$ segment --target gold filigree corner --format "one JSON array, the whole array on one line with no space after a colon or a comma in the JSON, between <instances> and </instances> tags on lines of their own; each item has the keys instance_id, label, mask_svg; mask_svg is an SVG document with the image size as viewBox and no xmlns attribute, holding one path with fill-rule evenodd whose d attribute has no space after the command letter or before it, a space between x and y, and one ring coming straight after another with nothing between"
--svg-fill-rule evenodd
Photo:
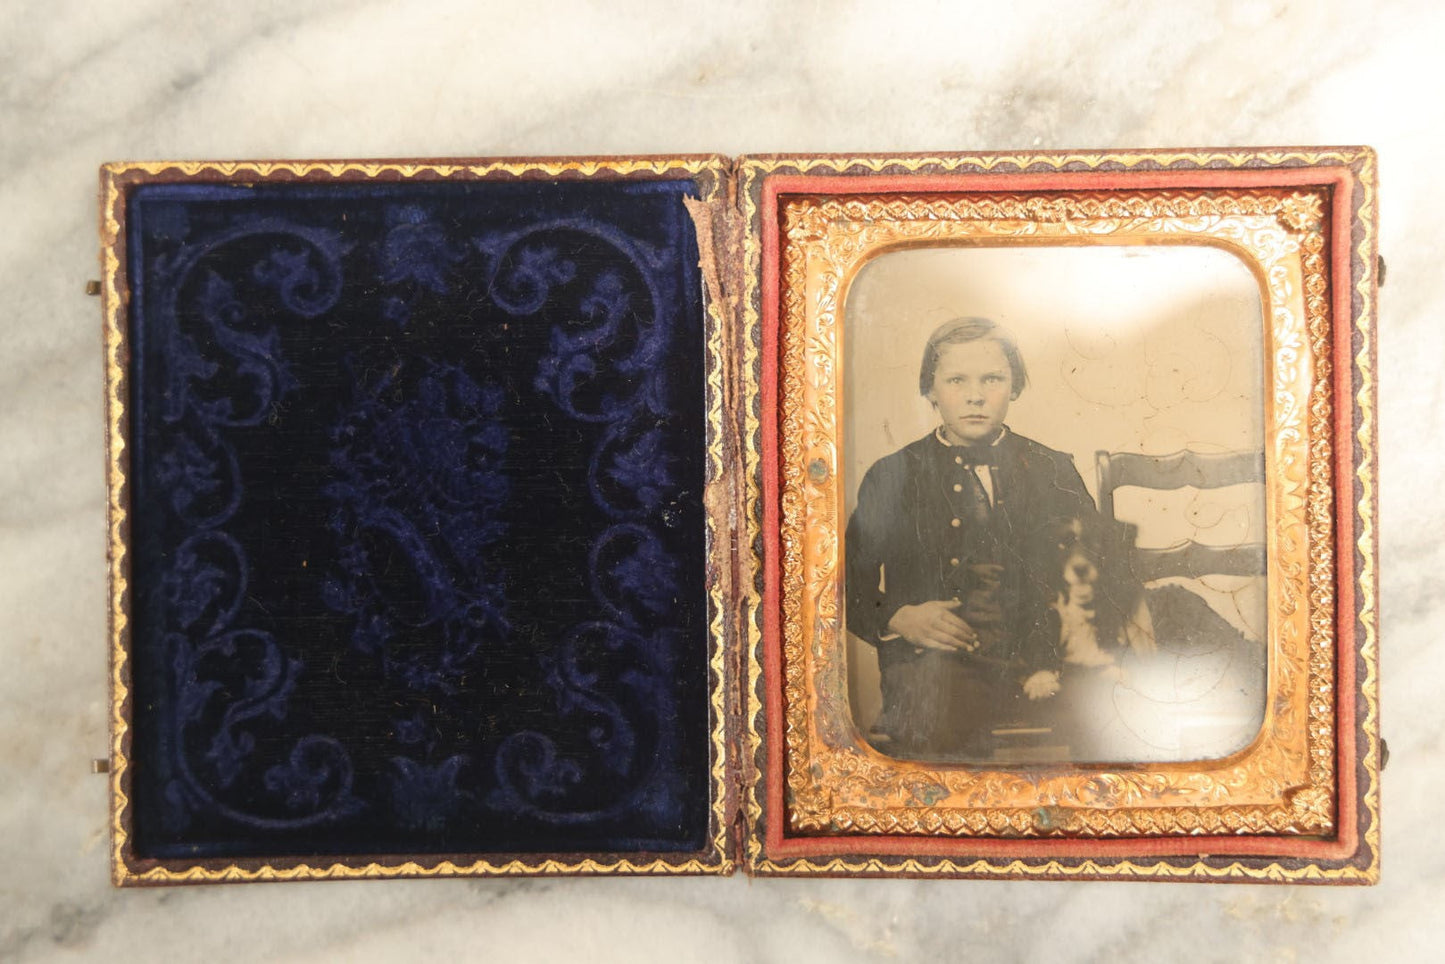
<instances>
[{"instance_id":1,"label":"gold filigree corner","mask_svg":"<svg viewBox=\"0 0 1445 964\"><path fill-rule=\"evenodd\" d=\"M1289 799L1291 812L1297 829L1306 832L1322 832L1332 830L1334 823L1333 802L1330 794L1324 787L1312 785L1292 794Z\"/></svg>"},{"instance_id":2,"label":"gold filigree corner","mask_svg":"<svg viewBox=\"0 0 1445 964\"><path fill-rule=\"evenodd\" d=\"M1318 194L1297 192L1281 200L1281 221L1288 228L1297 233L1311 232L1319 230L1323 219L1323 201Z\"/></svg>"}]
</instances>

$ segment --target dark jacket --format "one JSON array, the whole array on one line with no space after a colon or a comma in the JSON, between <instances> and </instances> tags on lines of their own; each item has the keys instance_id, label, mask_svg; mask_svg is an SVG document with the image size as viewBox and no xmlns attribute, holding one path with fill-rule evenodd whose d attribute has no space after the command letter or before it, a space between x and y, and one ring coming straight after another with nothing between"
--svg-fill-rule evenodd
<instances>
[{"instance_id":1,"label":"dark jacket","mask_svg":"<svg viewBox=\"0 0 1445 964\"><path fill-rule=\"evenodd\" d=\"M864 476L845 537L847 629L878 648L885 686L885 716L890 701L907 697L887 692L890 665L920 659L912 644L889 636L888 621L901 606L958 598L963 605L958 613L979 633L982 643L975 656L943 654L946 659L970 660L1000 676L1021 680L1038 669L1058 669L1057 632L1049 616L1050 589L1058 580L1056 554L1048 538L1052 523L1062 519L1095 515L1095 507L1070 456L1008 431L995 446L994 501L986 522L980 523L971 508L964 474L974 471L960 462L959 451L931 433L876 463Z\"/></svg>"}]
</instances>

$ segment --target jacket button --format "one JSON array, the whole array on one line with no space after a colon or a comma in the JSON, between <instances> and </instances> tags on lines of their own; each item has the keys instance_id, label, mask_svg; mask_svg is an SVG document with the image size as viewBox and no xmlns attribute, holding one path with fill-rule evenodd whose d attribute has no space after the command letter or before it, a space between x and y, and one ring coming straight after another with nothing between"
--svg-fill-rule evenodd
<instances>
[{"instance_id":1,"label":"jacket button","mask_svg":"<svg viewBox=\"0 0 1445 964\"><path fill-rule=\"evenodd\" d=\"M959 566L960 560L956 557L950 559L950 565L954 567Z\"/></svg>"},{"instance_id":2,"label":"jacket button","mask_svg":"<svg viewBox=\"0 0 1445 964\"><path fill-rule=\"evenodd\" d=\"M953 484L953 491L957 492L961 492L963 488L961 484Z\"/></svg>"},{"instance_id":3,"label":"jacket button","mask_svg":"<svg viewBox=\"0 0 1445 964\"><path fill-rule=\"evenodd\" d=\"M955 456L954 460L956 464L962 465L963 461L961 456Z\"/></svg>"},{"instance_id":4,"label":"jacket button","mask_svg":"<svg viewBox=\"0 0 1445 964\"><path fill-rule=\"evenodd\" d=\"M961 526L961 520L958 518L953 518L951 521L951 526L956 528Z\"/></svg>"}]
</instances>

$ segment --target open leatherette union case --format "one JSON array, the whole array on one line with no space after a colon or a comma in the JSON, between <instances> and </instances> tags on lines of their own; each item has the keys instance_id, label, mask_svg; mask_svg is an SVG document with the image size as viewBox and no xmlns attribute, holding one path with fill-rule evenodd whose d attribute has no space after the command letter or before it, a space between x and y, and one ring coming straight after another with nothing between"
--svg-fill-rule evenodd
<instances>
[{"instance_id":1,"label":"open leatherette union case","mask_svg":"<svg viewBox=\"0 0 1445 964\"><path fill-rule=\"evenodd\" d=\"M117 884L358 877L635 873L1172 879L1370 883L1379 877L1375 392L1376 158L1365 148L873 157L658 157L349 162L111 164L101 171L110 512L113 864Z\"/></svg>"}]
</instances>

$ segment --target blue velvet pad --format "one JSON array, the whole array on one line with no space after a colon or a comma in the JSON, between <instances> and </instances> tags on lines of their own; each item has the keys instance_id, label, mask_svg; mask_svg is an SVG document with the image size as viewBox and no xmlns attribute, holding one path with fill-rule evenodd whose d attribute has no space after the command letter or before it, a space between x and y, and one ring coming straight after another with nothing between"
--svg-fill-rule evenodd
<instances>
[{"instance_id":1,"label":"blue velvet pad","mask_svg":"<svg viewBox=\"0 0 1445 964\"><path fill-rule=\"evenodd\" d=\"M696 242L681 198L697 193L692 180L140 187L129 198L132 484L133 843L138 857L241 857L353 853L697 850L705 846L710 797L702 488L704 467L703 314Z\"/></svg>"}]
</instances>

